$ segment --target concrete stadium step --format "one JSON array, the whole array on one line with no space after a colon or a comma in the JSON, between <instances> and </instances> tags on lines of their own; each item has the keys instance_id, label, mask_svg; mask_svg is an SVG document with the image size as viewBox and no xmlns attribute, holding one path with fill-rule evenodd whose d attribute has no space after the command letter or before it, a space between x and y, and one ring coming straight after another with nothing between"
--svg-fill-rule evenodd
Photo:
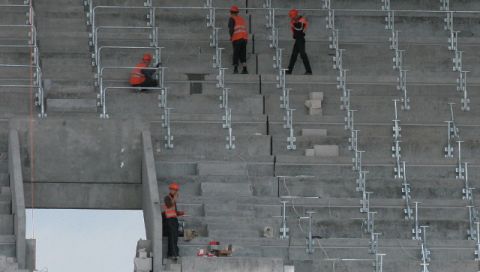
<instances>
[{"instance_id":1,"label":"concrete stadium step","mask_svg":"<svg viewBox=\"0 0 480 272\"><path fill-rule=\"evenodd\" d=\"M219 272L224 271L238 272L245 271L283 271L284 267L284 261L280 258L267 258L245 257L240 258L236 257L220 258L210 258L188 257L182 257L182 271L188 272L203 271Z\"/></svg>"},{"instance_id":2,"label":"concrete stadium step","mask_svg":"<svg viewBox=\"0 0 480 272\"><path fill-rule=\"evenodd\" d=\"M89 59L89 55L85 51L85 53L76 54L72 53L60 54L62 53L56 53L52 55L48 54L42 54L42 64L44 76L44 79L61 80L93 80L93 76L92 69Z\"/></svg>"},{"instance_id":3,"label":"concrete stadium step","mask_svg":"<svg viewBox=\"0 0 480 272\"><path fill-rule=\"evenodd\" d=\"M226 158L222 161L207 161L203 159L196 159L191 156L187 158L183 156L178 156L176 157L171 155L165 156L156 155L156 168L158 177L167 176L209 175L237 175L260 176L273 176L273 157L265 157L245 158L245 162L240 163L237 161L239 157ZM225 170L221 170L224 168L216 168L218 167L225 167Z\"/></svg>"},{"instance_id":4,"label":"concrete stadium step","mask_svg":"<svg viewBox=\"0 0 480 272\"><path fill-rule=\"evenodd\" d=\"M74 99L65 99L51 98L47 98L46 104L48 112L78 112L97 113L97 101L95 98L91 99L80 98Z\"/></svg>"},{"instance_id":5,"label":"concrete stadium step","mask_svg":"<svg viewBox=\"0 0 480 272\"><path fill-rule=\"evenodd\" d=\"M9 214L0 214L0 235L10 235L14 233L14 222L13 215Z\"/></svg>"},{"instance_id":6,"label":"concrete stadium step","mask_svg":"<svg viewBox=\"0 0 480 272\"><path fill-rule=\"evenodd\" d=\"M206 182L202 182L201 185L201 196L210 196L214 197L220 194L224 196L229 196L233 197L238 196L253 196L253 189L251 184L245 183L222 183Z\"/></svg>"},{"instance_id":7,"label":"concrete stadium step","mask_svg":"<svg viewBox=\"0 0 480 272\"><path fill-rule=\"evenodd\" d=\"M227 134L216 136L211 135L207 136L195 135L180 135L174 136L174 149L164 149L161 153L168 155L168 154L185 155L191 154L193 156L205 158L218 159L227 156L251 157L254 156L266 156L270 155L270 136L259 135L247 136L240 135L236 136L235 143L236 148L233 151L225 148L226 143L225 138ZM153 142L159 142L163 141L163 135L153 136Z\"/></svg>"},{"instance_id":8,"label":"concrete stadium step","mask_svg":"<svg viewBox=\"0 0 480 272\"><path fill-rule=\"evenodd\" d=\"M0 186L9 186L10 183L9 178L9 174L5 173L0 173Z\"/></svg>"},{"instance_id":9,"label":"concrete stadium step","mask_svg":"<svg viewBox=\"0 0 480 272\"><path fill-rule=\"evenodd\" d=\"M17 256L16 255L16 239L14 235L0 235L0 256L13 257Z\"/></svg>"}]
</instances>

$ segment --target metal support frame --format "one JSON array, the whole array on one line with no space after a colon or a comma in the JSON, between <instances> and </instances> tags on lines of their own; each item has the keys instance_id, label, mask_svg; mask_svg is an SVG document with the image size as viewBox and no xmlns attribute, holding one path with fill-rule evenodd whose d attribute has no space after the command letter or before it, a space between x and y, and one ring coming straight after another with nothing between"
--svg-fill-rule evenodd
<instances>
[{"instance_id":1,"label":"metal support frame","mask_svg":"<svg viewBox=\"0 0 480 272\"><path fill-rule=\"evenodd\" d=\"M266 28L272 28L274 25L274 9L272 9L272 0L264 0L263 9L264 7L267 11L266 16L265 14L266 22Z\"/></svg>"},{"instance_id":2,"label":"metal support frame","mask_svg":"<svg viewBox=\"0 0 480 272\"><path fill-rule=\"evenodd\" d=\"M219 97L220 102L219 107L222 109L228 108L229 106L229 93L231 90L231 88L224 88L226 87L222 88L222 95L220 96Z\"/></svg>"},{"instance_id":3,"label":"metal support frame","mask_svg":"<svg viewBox=\"0 0 480 272\"><path fill-rule=\"evenodd\" d=\"M218 68L222 67L222 51L225 49L223 48L216 47L215 50L215 55L213 57L213 68Z\"/></svg>"},{"instance_id":4,"label":"metal support frame","mask_svg":"<svg viewBox=\"0 0 480 272\"><path fill-rule=\"evenodd\" d=\"M329 49L330 49L334 50L339 49L339 30L337 29L332 29L331 31L331 35L329 37Z\"/></svg>"},{"instance_id":5,"label":"metal support frame","mask_svg":"<svg viewBox=\"0 0 480 272\"><path fill-rule=\"evenodd\" d=\"M275 56L273 56L273 62L274 60L273 67L274 69L281 70L282 68L283 55L282 54L284 49L282 48L275 48Z\"/></svg>"},{"instance_id":6,"label":"metal support frame","mask_svg":"<svg viewBox=\"0 0 480 272\"><path fill-rule=\"evenodd\" d=\"M219 67L218 70L218 74L216 76L217 81L216 86L218 88L222 88L222 90L225 86L225 72L228 68Z\"/></svg>"},{"instance_id":7,"label":"metal support frame","mask_svg":"<svg viewBox=\"0 0 480 272\"><path fill-rule=\"evenodd\" d=\"M220 28L216 27L212 27L212 33L210 35L210 47L215 48L219 47L218 46L219 40L219 32Z\"/></svg>"},{"instance_id":8,"label":"metal support frame","mask_svg":"<svg viewBox=\"0 0 480 272\"><path fill-rule=\"evenodd\" d=\"M171 149L174 147L173 140L174 138L171 131L171 112L173 109L174 108L165 107L164 110L162 117L162 128L163 126L166 130L166 135L164 136L165 144L165 148Z\"/></svg>"},{"instance_id":9,"label":"metal support frame","mask_svg":"<svg viewBox=\"0 0 480 272\"><path fill-rule=\"evenodd\" d=\"M228 129L228 134L226 138L227 143L226 145L226 149L231 150L235 149L236 147L234 143L236 138L237 137L233 136L233 131L231 125ZM231 119L231 109L229 109L229 114Z\"/></svg>"},{"instance_id":10,"label":"metal support frame","mask_svg":"<svg viewBox=\"0 0 480 272\"><path fill-rule=\"evenodd\" d=\"M373 264L374 270L374 272L383 272L383 259L386 254L382 253L376 253L375 256L375 260Z\"/></svg>"},{"instance_id":11,"label":"metal support frame","mask_svg":"<svg viewBox=\"0 0 480 272\"><path fill-rule=\"evenodd\" d=\"M315 213L314 211L306 211L307 216L305 217L301 217L298 219L303 220L308 220L308 224L309 228L308 229L308 233L306 239L306 250L307 254L313 254L314 252L314 244L312 230L313 232L312 227L313 220L312 218Z\"/></svg>"},{"instance_id":12,"label":"metal support frame","mask_svg":"<svg viewBox=\"0 0 480 272\"><path fill-rule=\"evenodd\" d=\"M393 152L392 157L396 158L395 159L394 174L394 178L397 179L403 179L404 176L403 167L402 167L400 159L401 159L401 153L400 155L401 150L400 143L402 141L397 140L395 141L394 142L394 146L392 146L392 150Z\"/></svg>"},{"instance_id":13,"label":"metal support frame","mask_svg":"<svg viewBox=\"0 0 480 272\"><path fill-rule=\"evenodd\" d=\"M285 126L285 128L289 129L289 135L287 138L287 150L296 150L296 144L295 146L296 138L294 134L293 119L293 111L294 113L295 109L288 108L290 109L286 109L285 114L286 112L286 116L284 116L284 119L286 123Z\"/></svg>"},{"instance_id":14,"label":"metal support frame","mask_svg":"<svg viewBox=\"0 0 480 272\"><path fill-rule=\"evenodd\" d=\"M398 114L397 102L400 100L396 99L395 99L393 100L394 104L394 120L392 120L393 124L392 130L393 132L393 141L396 141L400 139L401 137L401 129L400 122Z\"/></svg>"},{"instance_id":15,"label":"metal support frame","mask_svg":"<svg viewBox=\"0 0 480 272\"><path fill-rule=\"evenodd\" d=\"M328 9L328 13L326 19L326 29L336 30L335 29L335 10L331 9ZM338 31L337 32L338 34Z\"/></svg>"},{"instance_id":16,"label":"metal support frame","mask_svg":"<svg viewBox=\"0 0 480 272\"><path fill-rule=\"evenodd\" d=\"M451 51L457 51L458 49L458 33L459 35L460 31L455 31L451 30L450 33L450 37L448 38L448 42L449 44L448 49Z\"/></svg>"},{"instance_id":17,"label":"metal support frame","mask_svg":"<svg viewBox=\"0 0 480 272\"><path fill-rule=\"evenodd\" d=\"M462 199L472 202L473 200L473 191L475 188L470 187L469 181L468 178L468 162L464 162L465 176L464 183L464 187L462 190Z\"/></svg>"},{"instance_id":18,"label":"metal support frame","mask_svg":"<svg viewBox=\"0 0 480 272\"><path fill-rule=\"evenodd\" d=\"M351 95L351 90L349 89L342 89L342 95L340 98L341 106L340 104L340 109L343 110L349 110L351 105L351 99L350 101Z\"/></svg>"},{"instance_id":19,"label":"metal support frame","mask_svg":"<svg viewBox=\"0 0 480 272\"><path fill-rule=\"evenodd\" d=\"M362 195L362 199L360 201L361 206L360 211L362 213L368 213L370 210L370 195L374 192L367 192L365 187L363 189ZM363 185L363 186L367 186L366 185L366 180Z\"/></svg>"},{"instance_id":20,"label":"metal support frame","mask_svg":"<svg viewBox=\"0 0 480 272\"><path fill-rule=\"evenodd\" d=\"M420 204L421 203L416 201L415 204L415 212L414 223L414 227L412 230L413 237L411 238L414 240L421 240L421 237L422 231L419 226L418 209L418 204Z\"/></svg>"},{"instance_id":21,"label":"metal support frame","mask_svg":"<svg viewBox=\"0 0 480 272\"><path fill-rule=\"evenodd\" d=\"M476 261L480 261L480 235L478 235L477 235L476 244L474 253L475 255L475 259ZM478 221L475 222L476 228L476 230L477 234L479 234L480 232L480 222Z\"/></svg>"},{"instance_id":22,"label":"metal support frame","mask_svg":"<svg viewBox=\"0 0 480 272\"><path fill-rule=\"evenodd\" d=\"M391 9L390 0L381 0L382 4L382 7L381 7L383 11L390 11Z\"/></svg>"},{"instance_id":23,"label":"metal support frame","mask_svg":"<svg viewBox=\"0 0 480 272\"><path fill-rule=\"evenodd\" d=\"M430 250L428 248L426 238L426 228L427 230L428 226L421 226L421 227L423 231L423 237L421 245L421 262L422 272L429 272L428 267L431 260L430 256L431 254Z\"/></svg>"},{"instance_id":24,"label":"metal support frame","mask_svg":"<svg viewBox=\"0 0 480 272\"><path fill-rule=\"evenodd\" d=\"M345 69L341 69L340 71L339 69L339 74L336 79L337 81L337 89L346 89L346 87L347 71L349 70Z\"/></svg>"},{"instance_id":25,"label":"metal support frame","mask_svg":"<svg viewBox=\"0 0 480 272\"><path fill-rule=\"evenodd\" d=\"M284 109L286 110L290 108L290 94L291 88L286 88L286 87L282 89L282 94L280 97L280 108Z\"/></svg>"},{"instance_id":26,"label":"metal support frame","mask_svg":"<svg viewBox=\"0 0 480 272\"><path fill-rule=\"evenodd\" d=\"M458 146L458 157L457 166L455 169L456 175L456 179L465 179L465 169L462 164L462 160L461 155L462 155L461 150L461 143L464 141L457 140Z\"/></svg>"},{"instance_id":27,"label":"metal support frame","mask_svg":"<svg viewBox=\"0 0 480 272\"><path fill-rule=\"evenodd\" d=\"M456 50L454 56L452 60L453 64L453 71L462 71L463 61L462 62L463 56L463 51Z\"/></svg>"},{"instance_id":28,"label":"metal support frame","mask_svg":"<svg viewBox=\"0 0 480 272\"><path fill-rule=\"evenodd\" d=\"M269 38L270 42L269 47L273 49L277 49L279 46L279 29L274 27L272 27L271 34L270 33Z\"/></svg>"},{"instance_id":29,"label":"metal support frame","mask_svg":"<svg viewBox=\"0 0 480 272\"><path fill-rule=\"evenodd\" d=\"M472 240L474 241L478 240L478 234L477 230L475 226L475 223L479 221L478 215L478 211L474 206L470 205L468 206L467 206L469 213L469 228L467 231L467 236L468 240Z\"/></svg>"},{"instance_id":30,"label":"metal support frame","mask_svg":"<svg viewBox=\"0 0 480 272\"><path fill-rule=\"evenodd\" d=\"M440 10L443 11L449 11L450 9L449 0L440 0Z\"/></svg>"},{"instance_id":31,"label":"metal support frame","mask_svg":"<svg viewBox=\"0 0 480 272\"><path fill-rule=\"evenodd\" d=\"M349 150L354 151L358 149L358 136L359 130L353 129L351 131L351 135L348 140L350 144L348 148Z\"/></svg>"},{"instance_id":32,"label":"metal support frame","mask_svg":"<svg viewBox=\"0 0 480 272\"><path fill-rule=\"evenodd\" d=\"M168 107L168 88L166 87L160 87L160 94L158 95L159 105L160 108L164 108L163 109Z\"/></svg>"},{"instance_id":33,"label":"metal support frame","mask_svg":"<svg viewBox=\"0 0 480 272\"><path fill-rule=\"evenodd\" d=\"M351 110L351 109L347 111L347 114L344 120L345 120L345 130L353 130L354 128L354 112L358 111L356 110Z\"/></svg>"},{"instance_id":34,"label":"metal support frame","mask_svg":"<svg viewBox=\"0 0 480 272\"><path fill-rule=\"evenodd\" d=\"M208 13L206 16L206 26L211 28L215 27L216 23L216 10L212 5L212 0L207 0L207 2L205 5L206 8L208 8Z\"/></svg>"},{"instance_id":35,"label":"metal support frame","mask_svg":"<svg viewBox=\"0 0 480 272\"><path fill-rule=\"evenodd\" d=\"M367 213L367 217L364 221L364 230L365 232L370 234L375 232L375 214L377 214L377 212L374 212L370 211Z\"/></svg>"},{"instance_id":36,"label":"metal support frame","mask_svg":"<svg viewBox=\"0 0 480 272\"><path fill-rule=\"evenodd\" d=\"M338 48L334 51L336 52L334 57L332 57L333 61L333 69L340 70L344 69L343 68L343 54L345 50L346 49L340 49Z\"/></svg>"},{"instance_id":37,"label":"metal support frame","mask_svg":"<svg viewBox=\"0 0 480 272\"><path fill-rule=\"evenodd\" d=\"M330 10L331 8L331 0L323 0L322 5L322 9L325 9Z\"/></svg>"},{"instance_id":38,"label":"metal support frame","mask_svg":"<svg viewBox=\"0 0 480 272\"><path fill-rule=\"evenodd\" d=\"M392 10L388 11L386 16L385 19L385 30L390 30L394 31L395 29L395 16L394 11L390 11Z\"/></svg>"},{"instance_id":39,"label":"metal support frame","mask_svg":"<svg viewBox=\"0 0 480 272\"><path fill-rule=\"evenodd\" d=\"M282 90L286 88L286 73L288 69L282 68L280 68L279 71L279 75L276 76L277 81L278 81L276 86L277 86L278 89L282 89Z\"/></svg>"},{"instance_id":40,"label":"metal support frame","mask_svg":"<svg viewBox=\"0 0 480 272\"><path fill-rule=\"evenodd\" d=\"M287 201L283 200L281 201L282 205L282 215L281 213L282 219L282 223L280 229L280 239L285 240L289 239L289 229L287 224L286 209L286 204L289 202Z\"/></svg>"},{"instance_id":41,"label":"metal support frame","mask_svg":"<svg viewBox=\"0 0 480 272\"><path fill-rule=\"evenodd\" d=\"M378 240L380 233L371 233L369 244L369 253L372 254L377 254L378 252Z\"/></svg>"},{"instance_id":42,"label":"metal support frame","mask_svg":"<svg viewBox=\"0 0 480 272\"><path fill-rule=\"evenodd\" d=\"M399 72L399 76L397 78L397 82L398 82L397 86L397 90L402 91L406 89L407 79L407 71L409 70L400 69Z\"/></svg>"},{"instance_id":43,"label":"metal support frame","mask_svg":"<svg viewBox=\"0 0 480 272\"><path fill-rule=\"evenodd\" d=\"M391 33L391 37L389 37L390 47L391 50L398 50L399 48L399 31L397 30L392 30Z\"/></svg>"},{"instance_id":44,"label":"metal support frame","mask_svg":"<svg viewBox=\"0 0 480 272\"><path fill-rule=\"evenodd\" d=\"M411 190L410 185L407 181L406 174L406 165L405 161L402 162L403 170L403 176L402 193L402 197L405 201L405 208L403 209L406 221L407 220L411 220L413 217L413 212L411 206L410 207L411 195L410 196Z\"/></svg>"},{"instance_id":45,"label":"metal support frame","mask_svg":"<svg viewBox=\"0 0 480 272\"><path fill-rule=\"evenodd\" d=\"M358 177L356 180L356 191L359 192L365 192L366 190L366 174L368 174L368 171L365 171L361 170L363 171L358 171Z\"/></svg>"},{"instance_id":46,"label":"metal support frame","mask_svg":"<svg viewBox=\"0 0 480 272\"><path fill-rule=\"evenodd\" d=\"M448 31L453 32L453 19L454 13L452 12L448 12L447 11L446 16L444 19L444 30Z\"/></svg>"},{"instance_id":47,"label":"metal support frame","mask_svg":"<svg viewBox=\"0 0 480 272\"><path fill-rule=\"evenodd\" d=\"M455 137L454 134L454 127L453 129L454 123L451 121L445 121L447 124L447 144L444 148L444 157L447 158L453 158L453 155L454 149L451 143Z\"/></svg>"},{"instance_id":48,"label":"metal support frame","mask_svg":"<svg viewBox=\"0 0 480 272\"><path fill-rule=\"evenodd\" d=\"M394 62L393 69L396 70L402 70L403 64L403 62L405 50L401 50L397 49L395 51L395 56L393 59L393 64Z\"/></svg>"},{"instance_id":49,"label":"metal support frame","mask_svg":"<svg viewBox=\"0 0 480 272\"><path fill-rule=\"evenodd\" d=\"M231 127L231 121L232 123L231 114L231 109L228 105L228 99L225 107L223 107L224 110L224 114L222 116L222 122L223 120L222 127L225 129L227 129ZM224 90L226 90L225 88Z\"/></svg>"},{"instance_id":50,"label":"metal support frame","mask_svg":"<svg viewBox=\"0 0 480 272\"><path fill-rule=\"evenodd\" d=\"M354 158L352 159L353 165L352 169L355 171L362 171L362 153L366 152L365 151L357 150L355 150Z\"/></svg>"}]
</instances>

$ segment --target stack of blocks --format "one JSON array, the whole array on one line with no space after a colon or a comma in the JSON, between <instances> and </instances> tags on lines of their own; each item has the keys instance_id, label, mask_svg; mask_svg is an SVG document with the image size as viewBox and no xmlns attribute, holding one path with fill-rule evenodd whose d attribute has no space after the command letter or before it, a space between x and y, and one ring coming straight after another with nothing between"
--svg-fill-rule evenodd
<instances>
[{"instance_id":1,"label":"stack of blocks","mask_svg":"<svg viewBox=\"0 0 480 272\"><path fill-rule=\"evenodd\" d=\"M309 100L305 100L305 105L308 109L309 116L310 115L322 115L322 108L323 96L324 98L323 92L310 92L309 96Z\"/></svg>"}]
</instances>

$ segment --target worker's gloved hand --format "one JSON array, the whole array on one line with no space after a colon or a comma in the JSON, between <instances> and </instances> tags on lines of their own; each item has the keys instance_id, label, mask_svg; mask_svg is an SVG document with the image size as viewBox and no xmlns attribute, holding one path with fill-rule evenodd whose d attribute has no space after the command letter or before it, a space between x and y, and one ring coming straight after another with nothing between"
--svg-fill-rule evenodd
<instances>
[{"instance_id":1,"label":"worker's gloved hand","mask_svg":"<svg viewBox=\"0 0 480 272\"><path fill-rule=\"evenodd\" d=\"M158 63L157 63L155 67L157 68L161 66L163 64L160 62Z\"/></svg>"},{"instance_id":2,"label":"worker's gloved hand","mask_svg":"<svg viewBox=\"0 0 480 272\"><path fill-rule=\"evenodd\" d=\"M184 216L185 214L185 212L183 211L177 211L177 216Z\"/></svg>"}]
</instances>

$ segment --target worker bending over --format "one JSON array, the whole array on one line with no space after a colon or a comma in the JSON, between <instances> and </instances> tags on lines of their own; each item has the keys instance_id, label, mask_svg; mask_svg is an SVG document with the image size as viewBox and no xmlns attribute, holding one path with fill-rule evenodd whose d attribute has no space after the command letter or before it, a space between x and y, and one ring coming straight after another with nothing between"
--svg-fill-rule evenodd
<instances>
[{"instance_id":1,"label":"worker bending over","mask_svg":"<svg viewBox=\"0 0 480 272\"><path fill-rule=\"evenodd\" d=\"M140 63L138 63L132 71L130 77L130 83L132 87L142 87L146 88L151 87L158 87L159 85L158 81L154 77L157 71L157 68L162 64L158 63L154 68L149 68L152 60L152 55L149 53L145 53ZM142 89L143 92L146 89Z\"/></svg>"},{"instance_id":2,"label":"worker bending over","mask_svg":"<svg viewBox=\"0 0 480 272\"><path fill-rule=\"evenodd\" d=\"M233 47L233 56L234 74L238 74L238 68L240 62L243 67L242 74L248 74L246 63L246 49L248 38L248 33L246 23L244 18L239 15L239 8L235 5L231 7L230 12L231 16L228 23L229 31Z\"/></svg>"},{"instance_id":3,"label":"worker bending over","mask_svg":"<svg viewBox=\"0 0 480 272\"><path fill-rule=\"evenodd\" d=\"M304 64L306 70L305 75L311 75L312 71L305 47L306 47L305 34L308 27L308 22L305 17L299 15L298 10L292 8L289 12L291 30L293 34L293 38L295 39L295 42L291 56L288 68L286 72L288 74L292 74L295 64L299 53Z\"/></svg>"},{"instance_id":4,"label":"worker bending over","mask_svg":"<svg viewBox=\"0 0 480 272\"><path fill-rule=\"evenodd\" d=\"M176 206L178 196L179 186L176 182L169 184L169 193L164 199L163 214L164 212L164 224L166 233L168 240L168 246L167 257L175 260L179 257L178 238L178 232L179 226L178 217L184 215L184 211L178 211Z\"/></svg>"}]
</instances>

